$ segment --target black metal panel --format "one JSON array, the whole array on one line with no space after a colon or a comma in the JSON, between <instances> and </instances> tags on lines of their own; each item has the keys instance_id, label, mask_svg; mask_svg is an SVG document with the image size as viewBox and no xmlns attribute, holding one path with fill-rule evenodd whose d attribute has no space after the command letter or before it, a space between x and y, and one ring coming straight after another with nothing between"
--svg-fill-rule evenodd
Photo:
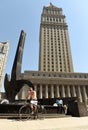
<instances>
[{"instance_id":1,"label":"black metal panel","mask_svg":"<svg viewBox=\"0 0 88 130\"><path fill-rule=\"evenodd\" d=\"M14 80L18 80L20 78L21 70L22 59L23 53L24 45L26 34L22 29L20 36L17 48L15 56L13 65L11 75L11 80L13 81Z\"/></svg>"},{"instance_id":2,"label":"black metal panel","mask_svg":"<svg viewBox=\"0 0 88 130\"><path fill-rule=\"evenodd\" d=\"M14 61L11 74L11 80L10 77L7 73L5 76L4 81L4 86L7 98L10 102L14 102L15 101L15 97L22 87L26 84L30 87L32 87L34 90L34 87L32 83L33 82L31 82L28 80L22 80L21 77L21 72L22 58L23 54L24 44L26 34L22 29L20 36L16 52Z\"/></svg>"}]
</instances>

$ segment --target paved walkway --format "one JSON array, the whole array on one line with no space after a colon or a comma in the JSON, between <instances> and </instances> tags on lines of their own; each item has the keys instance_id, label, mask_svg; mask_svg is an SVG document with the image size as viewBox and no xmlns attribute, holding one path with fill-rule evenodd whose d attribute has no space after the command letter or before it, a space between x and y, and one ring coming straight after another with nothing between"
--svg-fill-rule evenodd
<instances>
[{"instance_id":1,"label":"paved walkway","mask_svg":"<svg viewBox=\"0 0 88 130\"><path fill-rule=\"evenodd\" d=\"M88 130L88 117L76 117L78 118L72 117L67 117L65 118L54 118L39 120L40 119L35 120L21 121L20 121L13 119L0 119L0 130Z\"/></svg>"}]
</instances>

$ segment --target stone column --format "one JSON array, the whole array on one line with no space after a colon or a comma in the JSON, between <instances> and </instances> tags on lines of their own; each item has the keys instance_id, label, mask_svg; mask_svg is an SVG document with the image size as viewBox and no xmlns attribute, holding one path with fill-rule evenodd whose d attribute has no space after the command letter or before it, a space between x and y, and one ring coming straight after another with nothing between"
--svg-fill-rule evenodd
<instances>
[{"instance_id":1,"label":"stone column","mask_svg":"<svg viewBox=\"0 0 88 130\"><path fill-rule=\"evenodd\" d=\"M87 103L87 96L85 86L82 86L82 91L83 89L82 93L83 91L83 100L85 103L86 105Z\"/></svg>"},{"instance_id":2,"label":"stone column","mask_svg":"<svg viewBox=\"0 0 88 130\"><path fill-rule=\"evenodd\" d=\"M22 99L26 99L25 87L23 87L22 90Z\"/></svg>"},{"instance_id":3,"label":"stone column","mask_svg":"<svg viewBox=\"0 0 88 130\"><path fill-rule=\"evenodd\" d=\"M77 89L78 98L79 102L82 102L82 97L80 89L80 86L78 86Z\"/></svg>"},{"instance_id":4,"label":"stone column","mask_svg":"<svg viewBox=\"0 0 88 130\"><path fill-rule=\"evenodd\" d=\"M36 97L37 95L37 85L34 85L34 89L36 92Z\"/></svg>"},{"instance_id":5,"label":"stone column","mask_svg":"<svg viewBox=\"0 0 88 130\"><path fill-rule=\"evenodd\" d=\"M69 84L67 87L67 96L70 97L71 97L70 88Z\"/></svg>"},{"instance_id":6,"label":"stone column","mask_svg":"<svg viewBox=\"0 0 88 130\"><path fill-rule=\"evenodd\" d=\"M54 89L52 84L51 87L51 98L54 98Z\"/></svg>"},{"instance_id":7,"label":"stone column","mask_svg":"<svg viewBox=\"0 0 88 130\"><path fill-rule=\"evenodd\" d=\"M16 95L15 98L15 100L18 100L18 95Z\"/></svg>"},{"instance_id":8,"label":"stone column","mask_svg":"<svg viewBox=\"0 0 88 130\"><path fill-rule=\"evenodd\" d=\"M60 97L59 86L58 84L56 87L56 97Z\"/></svg>"},{"instance_id":9,"label":"stone column","mask_svg":"<svg viewBox=\"0 0 88 130\"><path fill-rule=\"evenodd\" d=\"M40 85L40 93L39 91L40 95L39 93L40 97L38 98L42 99L42 85Z\"/></svg>"},{"instance_id":10,"label":"stone column","mask_svg":"<svg viewBox=\"0 0 88 130\"><path fill-rule=\"evenodd\" d=\"M46 85L45 88L45 98L48 98L48 85Z\"/></svg>"},{"instance_id":11,"label":"stone column","mask_svg":"<svg viewBox=\"0 0 88 130\"><path fill-rule=\"evenodd\" d=\"M65 97L65 92L64 85L62 85L61 88L62 88L61 91L62 95L61 93L62 97Z\"/></svg>"},{"instance_id":12,"label":"stone column","mask_svg":"<svg viewBox=\"0 0 88 130\"><path fill-rule=\"evenodd\" d=\"M72 86L72 96L75 97L76 97L76 95L75 86Z\"/></svg>"}]
</instances>

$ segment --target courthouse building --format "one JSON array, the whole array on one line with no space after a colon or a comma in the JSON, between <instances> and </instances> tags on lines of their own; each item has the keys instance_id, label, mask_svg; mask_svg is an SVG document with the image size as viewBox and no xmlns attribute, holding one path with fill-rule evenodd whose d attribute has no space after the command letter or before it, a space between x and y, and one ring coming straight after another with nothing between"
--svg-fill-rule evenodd
<instances>
[{"instance_id":1,"label":"courthouse building","mask_svg":"<svg viewBox=\"0 0 88 130\"><path fill-rule=\"evenodd\" d=\"M74 97L78 97L81 103L82 102L87 103L88 91L88 73L75 73L73 67L71 51L69 36L68 30L68 26L66 22L66 17L63 13L63 12L62 8L58 8L51 3L50 4L49 6L44 6L43 9L41 16L40 31L40 35L39 39L40 43L39 46L39 70L37 71L26 71L22 74L22 78L25 79L32 81L34 85L35 89L37 93L37 97L40 99L53 98L57 98ZM25 86L21 91L22 93L21 98L23 99L27 93L27 89Z\"/></svg>"}]
</instances>

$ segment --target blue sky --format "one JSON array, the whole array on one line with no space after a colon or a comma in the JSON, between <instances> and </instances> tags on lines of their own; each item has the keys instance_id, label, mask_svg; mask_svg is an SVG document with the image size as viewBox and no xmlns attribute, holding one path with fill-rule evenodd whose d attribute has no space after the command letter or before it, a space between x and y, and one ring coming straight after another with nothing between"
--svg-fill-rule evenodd
<instances>
[{"instance_id":1,"label":"blue sky","mask_svg":"<svg viewBox=\"0 0 88 130\"><path fill-rule=\"evenodd\" d=\"M38 70L39 47L39 36L40 20L43 7L44 6L48 6L51 1L54 5L63 9L63 13L66 17L66 21L68 25L68 27L70 42L72 55L74 70L74 72L83 72L88 73L88 58L87 60L88 54L88 0L14 0L16 1L8 0L2 0L4 1L0 1L0 41L5 42L5 41L9 41L10 43L10 47L7 62L6 66L5 73L11 74L12 65L13 63L16 50L20 34L21 30L23 29L26 33L27 34L26 37L23 55L22 68L22 72L24 72L26 70Z\"/></svg>"}]
</instances>

